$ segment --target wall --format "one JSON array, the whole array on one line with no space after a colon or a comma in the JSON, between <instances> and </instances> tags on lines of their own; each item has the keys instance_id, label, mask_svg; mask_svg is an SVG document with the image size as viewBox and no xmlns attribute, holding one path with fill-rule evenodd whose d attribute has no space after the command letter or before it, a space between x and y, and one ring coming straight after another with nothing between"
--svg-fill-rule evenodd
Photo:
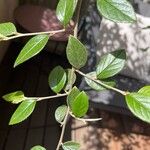
<instances>
[{"instance_id":1,"label":"wall","mask_svg":"<svg viewBox=\"0 0 150 150\"><path fill-rule=\"evenodd\" d=\"M18 3L17 1L19 0L0 0L0 23L4 22L13 21L13 12L16 7ZM1 42L0 45L0 62L1 62L6 52L7 48L9 44L9 42Z\"/></svg>"}]
</instances>

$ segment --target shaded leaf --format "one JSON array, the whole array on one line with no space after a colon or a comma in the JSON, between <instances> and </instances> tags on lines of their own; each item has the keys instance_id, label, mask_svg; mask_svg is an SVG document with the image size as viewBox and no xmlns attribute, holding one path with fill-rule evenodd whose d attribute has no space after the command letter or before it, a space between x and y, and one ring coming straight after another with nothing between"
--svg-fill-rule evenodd
<instances>
[{"instance_id":1,"label":"shaded leaf","mask_svg":"<svg viewBox=\"0 0 150 150\"><path fill-rule=\"evenodd\" d=\"M77 87L73 87L73 88L67 97L67 102L70 108L73 104L73 102L75 99L80 93L79 89Z\"/></svg>"},{"instance_id":2,"label":"shaded leaf","mask_svg":"<svg viewBox=\"0 0 150 150\"><path fill-rule=\"evenodd\" d=\"M139 93L131 93L127 95L126 96L126 100L128 107L133 114L140 119L146 122L150 123L150 95Z\"/></svg>"},{"instance_id":3,"label":"shaded leaf","mask_svg":"<svg viewBox=\"0 0 150 150\"><path fill-rule=\"evenodd\" d=\"M77 5L77 0L59 0L58 6L57 4L56 14L58 18L63 24L65 26L68 24L72 17L74 13L75 9Z\"/></svg>"},{"instance_id":4,"label":"shaded leaf","mask_svg":"<svg viewBox=\"0 0 150 150\"><path fill-rule=\"evenodd\" d=\"M67 57L69 61L69 63L73 66L78 69L82 68L86 63L87 59L87 51L85 46L77 39L71 35L70 34L69 40L66 51L67 53Z\"/></svg>"},{"instance_id":5,"label":"shaded leaf","mask_svg":"<svg viewBox=\"0 0 150 150\"><path fill-rule=\"evenodd\" d=\"M79 150L80 148L80 144L72 141L69 141L62 144L62 146L63 150Z\"/></svg>"},{"instance_id":6,"label":"shaded leaf","mask_svg":"<svg viewBox=\"0 0 150 150\"><path fill-rule=\"evenodd\" d=\"M95 82L85 77L85 80L88 85L93 89L94 89L98 91L105 90L106 88ZM104 80L102 80L100 81L107 85L112 86L112 87L115 86L116 83L112 80L108 79ZM95 79L96 79L96 72L90 72L92 73L88 73L87 75Z\"/></svg>"},{"instance_id":7,"label":"shaded leaf","mask_svg":"<svg viewBox=\"0 0 150 150\"><path fill-rule=\"evenodd\" d=\"M13 35L17 33L16 28L14 24L10 22L6 22L8 23L4 23L0 24L0 34L3 36L8 36Z\"/></svg>"},{"instance_id":8,"label":"shaded leaf","mask_svg":"<svg viewBox=\"0 0 150 150\"><path fill-rule=\"evenodd\" d=\"M76 80L76 76L75 72L72 72L72 69L67 69L67 82L65 86L65 89L66 91L70 89L70 87L74 84Z\"/></svg>"},{"instance_id":9,"label":"shaded leaf","mask_svg":"<svg viewBox=\"0 0 150 150\"><path fill-rule=\"evenodd\" d=\"M49 83L50 88L56 93L58 93L64 88L66 81L67 78L65 70L60 66L58 66L54 68L50 73L48 81Z\"/></svg>"},{"instance_id":10,"label":"shaded leaf","mask_svg":"<svg viewBox=\"0 0 150 150\"><path fill-rule=\"evenodd\" d=\"M110 53L106 54L103 56L101 58L96 70L96 72L98 79L105 79L111 77L115 75L121 71L125 65L126 59L126 55L125 50L117 50L115 51L114 51Z\"/></svg>"},{"instance_id":11,"label":"shaded leaf","mask_svg":"<svg viewBox=\"0 0 150 150\"><path fill-rule=\"evenodd\" d=\"M65 105L61 105L63 106L58 107L55 112L55 118L57 122L62 123L66 115L68 107Z\"/></svg>"},{"instance_id":12,"label":"shaded leaf","mask_svg":"<svg viewBox=\"0 0 150 150\"><path fill-rule=\"evenodd\" d=\"M45 148L39 145L32 147L31 150L47 150Z\"/></svg>"},{"instance_id":13,"label":"shaded leaf","mask_svg":"<svg viewBox=\"0 0 150 150\"><path fill-rule=\"evenodd\" d=\"M10 102L14 104L17 104L27 99L24 95L25 94L21 91L17 91L15 92L14 92L4 95L3 98L5 100L8 102Z\"/></svg>"},{"instance_id":14,"label":"shaded leaf","mask_svg":"<svg viewBox=\"0 0 150 150\"><path fill-rule=\"evenodd\" d=\"M85 92L81 92L72 102L70 107L72 112L73 113L75 117L82 117L87 113L89 106L89 100L87 99L89 99Z\"/></svg>"},{"instance_id":15,"label":"shaded leaf","mask_svg":"<svg viewBox=\"0 0 150 150\"><path fill-rule=\"evenodd\" d=\"M10 120L9 125L13 125L21 122L26 119L26 118L30 116L34 109L36 104L36 100L26 100L22 102L18 107L12 116Z\"/></svg>"},{"instance_id":16,"label":"shaded leaf","mask_svg":"<svg viewBox=\"0 0 150 150\"><path fill-rule=\"evenodd\" d=\"M136 21L136 16L133 8L131 4L126 0L97 0L97 7L102 16L104 16L106 18L115 22L123 22L132 23Z\"/></svg>"},{"instance_id":17,"label":"shaded leaf","mask_svg":"<svg viewBox=\"0 0 150 150\"><path fill-rule=\"evenodd\" d=\"M36 55L41 52L42 49L44 48L48 41L49 37L48 35L37 35L30 39L21 51L16 60L14 66L15 67L24 62L28 60Z\"/></svg>"}]
</instances>

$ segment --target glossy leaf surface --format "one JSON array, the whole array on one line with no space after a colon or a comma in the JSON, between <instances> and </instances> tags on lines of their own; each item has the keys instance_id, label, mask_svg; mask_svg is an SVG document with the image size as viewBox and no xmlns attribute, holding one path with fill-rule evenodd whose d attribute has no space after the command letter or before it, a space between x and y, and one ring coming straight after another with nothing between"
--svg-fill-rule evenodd
<instances>
[{"instance_id":1,"label":"glossy leaf surface","mask_svg":"<svg viewBox=\"0 0 150 150\"><path fill-rule=\"evenodd\" d=\"M10 120L9 125L13 125L21 122L31 115L34 109L36 104L36 100L26 100L22 102L18 107L12 116Z\"/></svg>"},{"instance_id":2,"label":"glossy leaf surface","mask_svg":"<svg viewBox=\"0 0 150 150\"><path fill-rule=\"evenodd\" d=\"M76 38L72 36L69 37L69 41L68 43L66 53L67 51L67 57L69 61L69 63L73 66L78 69L82 68L86 63L87 59L87 51L85 46Z\"/></svg>"},{"instance_id":3,"label":"glossy leaf surface","mask_svg":"<svg viewBox=\"0 0 150 150\"><path fill-rule=\"evenodd\" d=\"M131 23L136 21L136 16L133 8L131 4L126 0L97 0L97 7L101 15L108 19L113 21L116 22L124 22Z\"/></svg>"},{"instance_id":4,"label":"glossy leaf surface","mask_svg":"<svg viewBox=\"0 0 150 150\"><path fill-rule=\"evenodd\" d=\"M48 81L49 83L50 88L56 93L58 93L64 88L66 81L67 78L65 70L60 66L58 66L54 68L50 73Z\"/></svg>"},{"instance_id":5,"label":"glossy leaf surface","mask_svg":"<svg viewBox=\"0 0 150 150\"><path fill-rule=\"evenodd\" d=\"M100 61L97 66L96 72L98 79L105 79L111 77L115 75L121 71L125 65L126 59L126 55L125 50L117 50L110 53L106 54L105 55L101 57Z\"/></svg>"},{"instance_id":6,"label":"glossy leaf surface","mask_svg":"<svg viewBox=\"0 0 150 150\"><path fill-rule=\"evenodd\" d=\"M85 77L85 80L88 85L93 89L99 91L107 89L106 88L97 83L92 80L90 80L90 79ZM115 86L115 82L113 80L107 79L106 80L102 80L100 81L107 85L112 86L112 87ZM92 73L88 73L87 75L92 78L96 79L98 81L96 78L96 72L90 72Z\"/></svg>"},{"instance_id":7,"label":"glossy leaf surface","mask_svg":"<svg viewBox=\"0 0 150 150\"><path fill-rule=\"evenodd\" d=\"M63 106L58 107L55 112L55 118L57 122L62 123L66 115L68 107L65 105L61 105Z\"/></svg>"},{"instance_id":8,"label":"glossy leaf surface","mask_svg":"<svg viewBox=\"0 0 150 150\"><path fill-rule=\"evenodd\" d=\"M56 12L57 18L61 21L64 26L66 26L69 22L73 16L77 3L77 0L59 0L59 2L57 6Z\"/></svg>"},{"instance_id":9,"label":"glossy leaf surface","mask_svg":"<svg viewBox=\"0 0 150 150\"><path fill-rule=\"evenodd\" d=\"M14 24L9 22L8 23L4 23L0 24L0 35L5 36L9 36L15 34L16 34L17 30L16 32L16 28Z\"/></svg>"},{"instance_id":10,"label":"glossy leaf surface","mask_svg":"<svg viewBox=\"0 0 150 150\"><path fill-rule=\"evenodd\" d=\"M17 91L15 92L14 92L4 95L3 98L5 100L8 102L10 102L14 104L17 104L27 99L25 98L27 97L25 97L23 92L21 91Z\"/></svg>"},{"instance_id":11,"label":"glossy leaf surface","mask_svg":"<svg viewBox=\"0 0 150 150\"><path fill-rule=\"evenodd\" d=\"M44 48L48 41L49 37L48 35L38 35L30 39L21 51L16 60L14 66L15 67L24 62L28 60L36 55L41 52L43 48Z\"/></svg>"},{"instance_id":12,"label":"glossy leaf surface","mask_svg":"<svg viewBox=\"0 0 150 150\"><path fill-rule=\"evenodd\" d=\"M85 92L81 92L73 101L72 100L71 107L70 106L71 110L75 117L82 117L87 113L89 106L89 99Z\"/></svg>"},{"instance_id":13,"label":"glossy leaf surface","mask_svg":"<svg viewBox=\"0 0 150 150\"><path fill-rule=\"evenodd\" d=\"M79 150L80 148L80 144L77 143L72 141L69 141L64 143L63 144L62 146L63 150Z\"/></svg>"},{"instance_id":14,"label":"glossy leaf surface","mask_svg":"<svg viewBox=\"0 0 150 150\"><path fill-rule=\"evenodd\" d=\"M135 116L144 121L150 123L150 94L147 93L147 87L145 92L145 89L143 93L143 90L144 89L140 90L140 92L136 93L131 93L127 95L126 96L126 100L128 107Z\"/></svg>"},{"instance_id":15,"label":"glossy leaf surface","mask_svg":"<svg viewBox=\"0 0 150 150\"><path fill-rule=\"evenodd\" d=\"M77 87L73 87L73 88L67 97L67 102L70 107L73 105L73 102L75 99L80 93L79 89Z\"/></svg>"}]
</instances>

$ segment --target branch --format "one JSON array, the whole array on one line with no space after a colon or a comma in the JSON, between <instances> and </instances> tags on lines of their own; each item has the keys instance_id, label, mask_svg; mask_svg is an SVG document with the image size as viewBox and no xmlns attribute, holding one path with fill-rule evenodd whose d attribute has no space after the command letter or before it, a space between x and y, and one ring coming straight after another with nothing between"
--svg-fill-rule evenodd
<instances>
[{"instance_id":1,"label":"branch","mask_svg":"<svg viewBox=\"0 0 150 150\"><path fill-rule=\"evenodd\" d=\"M64 120L62 124L63 126L62 127L62 131L60 137L59 142L57 146L56 150L59 150L61 145L62 145L62 143L63 139L66 126L68 117L69 115L69 106Z\"/></svg>"},{"instance_id":2,"label":"branch","mask_svg":"<svg viewBox=\"0 0 150 150\"><path fill-rule=\"evenodd\" d=\"M64 97L68 95L68 93L63 93L65 94L58 94L53 96L41 97L26 97L29 99L36 99L38 101L46 100L47 99L51 99L55 98Z\"/></svg>"},{"instance_id":3,"label":"branch","mask_svg":"<svg viewBox=\"0 0 150 150\"><path fill-rule=\"evenodd\" d=\"M16 33L16 35L9 37L4 37L0 39L0 41L6 41L14 39L21 37L33 36L38 35L45 34L49 34L53 35L57 33L65 32L65 29L61 29L63 30L50 31L42 32L28 33Z\"/></svg>"},{"instance_id":4,"label":"branch","mask_svg":"<svg viewBox=\"0 0 150 150\"><path fill-rule=\"evenodd\" d=\"M82 72L78 70L75 70L76 72L85 77L95 82L96 83L97 83L108 89L110 89L119 93L125 96L126 94L127 96L128 92L124 91L121 90L108 85L99 80L94 79L88 75L87 75Z\"/></svg>"}]
</instances>

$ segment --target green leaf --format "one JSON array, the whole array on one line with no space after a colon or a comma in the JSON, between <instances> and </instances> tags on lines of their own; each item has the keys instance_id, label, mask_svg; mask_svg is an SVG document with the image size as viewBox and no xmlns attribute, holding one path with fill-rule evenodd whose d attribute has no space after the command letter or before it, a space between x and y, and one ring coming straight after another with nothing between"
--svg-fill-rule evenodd
<instances>
[{"instance_id":1,"label":"green leaf","mask_svg":"<svg viewBox=\"0 0 150 150\"><path fill-rule=\"evenodd\" d=\"M142 88L137 92L146 96L150 96L150 86L146 86Z\"/></svg>"},{"instance_id":2,"label":"green leaf","mask_svg":"<svg viewBox=\"0 0 150 150\"><path fill-rule=\"evenodd\" d=\"M19 123L23 121L28 117L30 116L34 109L36 104L36 100L26 100L22 102L18 107L12 116L10 120L9 125L13 125Z\"/></svg>"},{"instance_id":3,"label":"green leaf","mask_svg":"<svg viewBox=\"0 0 150 150\"><path fill-rule=\"evenodd\" d=\"M133 114L140 119L146 122L150 123L150 95L147 95L147 91L146 93L141 93L141 92L139 93L131 93L127 95L126 96L126 100L128 107Z\"/></svg>"},{"instance_id":4,"label":"green leaf","mask_svg":"<svg viewBox=\"0 0 150 150\"><path fill-rule=\"evenodd\" d=\"M103 56L101 58L96 70L96 72L98 79L105 79L111 77L115 75L121 71L125 65L126 59L126 55L125 50L117 50L115 51L114 51L110 53L106 54Z\"/></svg>"},{"instance_id":5,"label":"green leaf","mask_svg":"<svg viewBox=\"0 0 150 150\"><path fill-rule=\"evenodd\" d=\"M54 68L51 72L49 76L49 79L48 80L50 88L56 93L59 93L64 87L66 82L67 76L65 70L60 66L58 66Z\"/></svg>"},{"instance_id":6,"label":"green leaf","mask_svg":"<svg viewBox=\"0 0 150 150\"><path fill-rule=\"evenodd\" d=\"M89 102L87 94L85 92L81 92L72 102L71 104L71 108L70 106L72 113L75 115L73 116L80 118L78 117L82 117L87 113L89 106Z\"/></svg>"},{"instance_id":7,"label":"green leaf","mask_svg":"<svg viewBox=\"0 0 150 150\"><path fill-rule=\"evenodd\" d=\"M41 52L42 49L44 48L48 41L49 37L48 35L37 35L30 39L21 51L15 62L14 67L15 67L24 62L28 60L36 55Z\"/></svg>"},{"instance_id":8,"label":"green leaf","mask_svg":"<svg viewBox=\"0 0 150 150\"><path fill-rule=\"evenodd\" d=\"M132 23L136 21L136 16L133 8L131 4L126 0L97 0L97 7L102 16L104 16L106 18L115 22L119 22Z\"/></svg>"},{"instance_id":9,"label":"green leaf","mask_svg":"<svg viewBox=\"0 0 150 150\"><path fill-rule=\"evenodd\" d=\"M76 75L74 71L72 73L72 69L67 69L66 73L67 71L67 82L65 86L65 89L66 91L71 89L69 88L75 83L76 79Z\"/></svg>"},{"instance_id":10,"label":"green leaf","mask_svg":"<svg viewBox=\"0 0 150 150\"><path fill-rule=\"evenodd\" d=\"M95 82L91 80L90 79L85 77L85 80L88 85L93 89L99 91L107 89L106 88ZM112 87L115 86L115 82L114 81L109 79L110 80L106 79L108 80L102 80L100 81L107 85L112 86ZM87 74L88 76L93 78L96 79L96 72L92 72Z\"/></svg>"},{"instance_id":11,"label":"green leaf","mask_svg":"<svg viewBox=\"0 0 150 150\"><path fill-rule=\"evenodd\" d=\"M67 97L67 102L70 108L73 104L73 102L75 99L80 93L79 89L77 87L73 87L73 88Z\"/></svg>"},{"instance_id":12,"label":"green leaf","mask_svg":"<svg viewBox=\"0 0 150 150\"><path fill-rule=\"evenodd\" d=\"M69 141L62 144L62 146L63 150L79 150L80 148L80 144L72 141Z\"/></svg>"},{"instance_id":13,"label":"green leaf","mask_svg":"<svg viewBox=\"0 0 150 150\"><path fill-rule=\"evenodd\" d=\"M85 46L76 38L71 35L70 34L69 41L67 47L66 53L67 51L67 57L68 59L70 64L76 68L79 69L85 65L87 60L87 51Z\"/></svg>"},{"instance_id":14,"label":"green leaf","mask_svg":"<svg viewBox=\"0 0 150 150\"><path fill-rule=\"evenodd\" d=\"M57 122L62 123L62 122L64 119L66 115L68 107L65 105L61 105L63 106L58 107L55 112L55 118Z\"/></svg>"},{"instance_id":15,"label":"green leaf","mask_svg":"<svg viewBox=\"0 0 150 150\"><path fill-rule=\"evenodd\" d=\"M25 94L21 91L15 91L17 92L10 93L3 96L3 99L7 101L8 102L10 102L14 104L17 104L27 99L24 95Z\"/></svg>"},{"instance_id":16,"label":"green leaf","mask_svg":"<svg viewBox=\"0 0 150 150\"><path fill-rule=\"evenodd\" d=\"M31 150L47 150L45 148L39 145L32 147Z\"/></svg>"},{"instance_id":17,"label":"green leaf","mask_svg":"<svg viewBox=\"0 0 150 150\"><path fill-rule=\"evenodd\" d=\"M77 5L77 0L59 0L59 2L57 6L56 13L57 17L63 24L65 26L68 24L72 17L74 13L75 9Z\"/></svg>"},{"instance_id":18,"label":"green leaf","mask_svg":"<svg viewBox=\"0 0 150 150\"><path fill-rule=\"evenodd\" d=\"M4 36L9 36L13 35L17 33L15 25L13 23L7 22L9 23L4 23L0 24L0 34Z\"/></svg>"}]
</instances>

